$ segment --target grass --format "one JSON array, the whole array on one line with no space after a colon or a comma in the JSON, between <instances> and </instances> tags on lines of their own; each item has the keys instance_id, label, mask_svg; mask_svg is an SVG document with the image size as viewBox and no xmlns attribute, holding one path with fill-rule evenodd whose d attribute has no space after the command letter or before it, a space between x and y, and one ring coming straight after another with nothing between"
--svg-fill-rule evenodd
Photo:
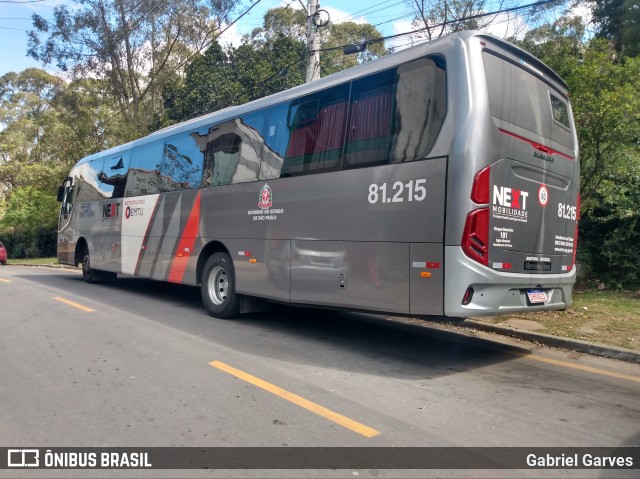
<instances>
[{"instance_id":1,"label":"grass","mask_svg":"<svg viewBox=\"0 0 640 479\"><path fill-rule=\"evenodd\" d=\"M531 329L541 333L621 347L640 351L640 292L630 293L631 292L589 290L591 291L574 291L572 308L565 311L543 312L529 313L486 318L490 322L496 324L504 324L523 329Z\"/></svg>"},{"instance_id":2,"label":"grass","mask_svg":"<svg viewBox=\"0 0 640 479\"><path fill-rule=\"evenodd\" d=\"M7 264L20 265L44 265L59 264L57 257L52 257L50 258L37 258L15 259L9 259Z\"/></svg>"}]
</instances>

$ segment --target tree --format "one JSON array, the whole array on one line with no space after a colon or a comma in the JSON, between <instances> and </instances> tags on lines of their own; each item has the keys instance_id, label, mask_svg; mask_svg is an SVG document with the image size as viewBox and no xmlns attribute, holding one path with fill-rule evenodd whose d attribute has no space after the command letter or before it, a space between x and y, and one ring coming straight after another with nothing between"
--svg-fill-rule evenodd
<instances>
[{"instance_id":1,"label":"tree","mask_svg":"<svg viewBox=\"0 0 640 479\"><path fill-rule=\"evenodd\" d=\"M637 206L640 201L640 58L626 58L621 60L613 42L602 39L584 40L585 26L580 18L564 17L551 24L542 26L529 32L522 43L523 47L535 54L560 74L569 86L580 148L582 213L578 256L592 277L619 287L640 285L640 213Z\"/></svg>"},{"instance_id":2,"label":"tree","mask_svg":"<svg viewBox=\"0 0 640 479\"><path fill-rule=\"evenodd\" d=\"M164 90L166 114L165 124L181 121L233 105L240 104L304 83L304 71L302 65L306 49L302 42L282 35L276 35L262 42L248 43L225 51L218 43L214 43L203 55L199 55L187 68L184 80L177 79Z\"/></svg>"},{"instance_id":3,"label":"tree","mask_svg":"<svg viewBox=\"0 0 640 479\"><path fill-rule=\"evenodd\" d=\"M41 70L32 68L19 74L11 72L0 78L0 123L3 127L0 132L0 181L4 186L8 195L12 188L33 184L45 190L51 188L51 179L61 166L57 155L52 155L47 145L48 139L58 126L55 117L55 112L51 105L56 95L64 88L64 84L60 79Z\"/></svg>"},{"instance_id":4,"label":"tree","mask_svg":"<svg viewBox=\"0 0 640 479\"><path fill-rule=\"evenodd\" d=\"M592 2L594 22L598 29L598 36L602 38L612 40L617 52L624 56L634 57L640 54L640 9L637 0L599 0L596 2Z\"/></svg>"},{"instance_id":5,"label":"tree","mask_svg":"<svg viewBox=\"0 0 640 479\"><path fill-rule=\"evenodd\" d=\"M81 80L67 84L61 79L41 70L32 68L19 73L9 73L0 78L0 123L2 127L0 134L0 181L7 189L7 195L16 187L32 186L54 195L61 181L75 162L87 155L123 142L130 134L121 122L113 120L118 110L105 92L109 88L103 80Z\"/></svg>"},{"instance_id":6,"label":"tree","mask_svg":"<svg viewBox=\"0 0 640 479\"><path fill-rule=\"evenodd\" d=\"M330 23L326 26L318 28L322 46L320 58L321 74L325 76L374 59L386 54L383 37L380 31L370 24L361 24L353 22ZM267 41L277 36L284 36L298 40L306 45L307 40L306 33L306 13L300 9L291 9L287 7L280 7L269 10L265 15L263 27L253 30L249 43L254 44ZM367 44L366 49L356 55L352 54L348 55L344 54L343 49L344 45L359 45L363 43Z\"/></svg>"},{"instance_id":7,"label":"tree","mask_svg":"<svg viewBox=\"0 0 640 479\"><path fill-rule=\"evenodd\" d=\"M342 23L330 23L323 40L323 50L321 54L321 74L325 76L380 57L386 54L382 33L370 24L359 24L352 22L344 22ZM366 49L356 55L348 55L343 52L343 46L352 44L356 45L366 43Z\"/></svg>"},{"instance_id":8,"label":"tree","mask_svg":"<svg viewBox=\"0 0 640 479\"><path fill-rule=\"evenodd\" d=\"M277 7L267 11L263 18L263 26L254 30L251 35L252 39L264 38L267 39L277 35L282 35L302 42L306 42L306 12L301 9L297 9L286 7Z\"/></svg>"},{"instance_id":9,"label":"tree","mask_svg":"<svg viewBox=\"0 0 640 479\"><path fill-rule=\"evenodd\" d=\"M507 5L501 1L497 6L493 3L485 0L407 0L408 4L412 7L415 13L413 24L415 29L421 29L420 33L414 34L414 39L419 40L425 39L429 41L451 33L463 30L486 30L494 25L507 23L506 27L499 27L505 31L501 36L512 39L520 37L528 28L526 23L533 23L549 9L553 9L567 0L558 0L557 2L534 6L523 11L514 16L505 10L514 8L513 4ZM523 17L527 18L527 22L523 21ZM489 6L493 9L488 11Z\"/></svg>"},{"instance_id":10,"label":"tree","mask_svg":"<svg viewBox=\"0 0 640 479\"><path fill-rule=\"evenodd\" d=\"M94 78L107 80L109 87L109 93L117 101L122 120L126 122L132 139L146 133L149 121L158 105L160 88L175 72L180 71L194 54L204 50L218 35L229 14L236 4L236 0L75 0L71 9L65 5L54 7L54 22L49 23L39 15L33 15L34 30L29 33L29 55L47 65L54 63L63 71L70 72L72 78Z\"/></svg>"},{"instance_id":11,"label":"tree","mask_svg":"<svg viewBox=\"0 0 640 479\"><path fill-rule=\"evenodd\" d=\"M471 16L480 12L485 8L485 0L446 0L442 2L436 2L432 0L413 0L409 2L413 7L416 14L413 24L416 28L424 28L424 36L429 40L460 30L469 29L477 29L487 25L477 20L455 21Z\"/></svg>"},{"instance_id":12,"label":"tree","mask_svg":"<svg viewBox=\"0 0 640 479\"><path fill-rule=\"evenodd\" d=\"M280 7L269 11L265 14L263 27L254 30L251 35L246 37L242 45L225 49L215 42L204 54L198 55L186 69L184 79L176 77L163 90L166 114L158 125L165 125L190 118L236 104L240 104L278 92L303 83L305 79L305 67L308 51L306 45L306 16L302 10ZM348 23L332 24L321 32L323 36L323 51L321 55L321 67L323 74L331 74L362 62L368 61L386 53L380 32L370 25ZM373 41L364 53L357 55L344 55L341 45L364 42Z\"/></svg>"}]
</instances>

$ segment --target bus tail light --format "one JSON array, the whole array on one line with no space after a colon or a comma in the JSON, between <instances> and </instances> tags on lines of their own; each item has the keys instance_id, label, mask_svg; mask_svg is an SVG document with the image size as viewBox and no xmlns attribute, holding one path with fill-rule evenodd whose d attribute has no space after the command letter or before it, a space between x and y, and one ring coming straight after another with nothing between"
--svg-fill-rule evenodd
<instances>
[{"instance_id":1,"label":"bus tail light","mask_svg":"<svg viewBox=\"0 0 640 479\"><path fill-rule=\"evenodd\" d=\"M471 199L477 204L488 204L490 201L490 167L487 167L482 170L478 172L475 176L472 188Z\"/></svg>"},{"instance_id":2,"label":"bus tail light","mask_svg":"<svg viewBox=\"0 0 640 479\"><path fill-rule=\"evenodd\" d=\"M462 248L466 255L483 265L488 266L488 240L489 218L489 208L483 208L474 211L468 214L465 225L462 242Z\"/></svg>"}]
</instances>

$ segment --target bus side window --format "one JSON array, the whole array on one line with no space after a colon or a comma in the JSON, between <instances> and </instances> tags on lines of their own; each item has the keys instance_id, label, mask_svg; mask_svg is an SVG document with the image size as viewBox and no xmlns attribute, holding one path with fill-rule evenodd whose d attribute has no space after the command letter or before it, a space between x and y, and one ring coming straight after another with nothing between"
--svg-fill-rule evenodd
<instances>
[{"instance_id":1,"label":"bus side window","mask_svg":"<svg viewBox=\"0 0 640 479\"><path fill-rule=\"evenodd\" d=\"M390 155L390 163L408 162L423 159L429 155L438 137L447 113L446 65L443 57L436 56L417 59L402 65L397 70L397 74L395 122Z\"/></svg>"},{"instance_id":2,"label":"bus side window","mask_svg":"<svg viewBox=\"0 0 640 479\"><path fill-rule=\"evenodd\" d=\"M264 180L280 178L286 150L289 138L289 130L287 124L287 115L289 111L289 103L283 103L267 108L265 112L266 122L264 130L264 136L265 146L262 153L262 159L259 179Z\"/></svg>"},{"instance_id":3,"label":"bus side window","mask_svg":"<svg viewBox=\"0 0 640 479\"><path fill-rule=\"evenodd\" d=\"M97 175L100 182L100 189L101 195L105 198L121 198L124 196L129 166L129 153L127 152L122 155L104 161L102 171Z\"/></svg>"},{"instance_id":4,"label":"bus side window","mask_svg":"<svg viewBox=\"0 0 640 479\"><path fill-rule=\"evenodd\" d=\"M345 129L349 91L349 84L342 84L291 102L288 114L289 139L282 169L281 176L290 176L336 170L340 167L345 134Z\"/></svg>"},{"instance_id":5,"label":"bus side window","mask_svg":"<svg viewBox=\"0 0 640 479\"><path fill-rule=\"evenodd\" d=\"M264 121L262 112L257 112L210 127L206 135L201 135L197 141L204 154L204 162L202 182L202 187L217 186L257 181L259 177L261 154L264 143L262 136L262 129Z\"/></svg>"},{"instance_id":6,"label":"bus side window","mask_svg":"<svg viewBox=\"0 0 640 479\"><path fill-rule=\"evenodd\" d=\"M392 69L354 81L352 91L345 154L345 168L354 168L412 161L424 158L429 154L438 135L446 114L446 83L444 62L439 59L421 58Z\"/></svg>"},{"instance_id":7,"label":"bus side window","mask_svg":"<svg viewBox=\"0 0 640 479\"><path fill-rule=\"evenodd\" d=\"M131 165L129 169L125 191L125 197L139 196L159 193L161 180L160 166L163 156L164 142L160 141L153 142L133 148L131 155Z\"/></svg>"},{"instance_id":8,"label":"bus side window","mask_svg":"<svg viewBox=\"0 0 640 479\"><path fill-rule=\"evenodd\" d=\"M170 138L165 142L160 169L161 176L160 191L171 191L198 188L202 179L203 163L203 154L197 139L199 136L199 131L192 131L179 134Z\"/></svg>"},{"instance_id":9,"label":"bus side window","mask_svg":"<svg viewBox=\"0 0 640 479\"><path fill-rule=\"evenodd\" d=\"M353 82L345 157L345 166L349 168L382 164L388 163L395 104L396 69L392 69Z\"/></svg>"},{"instance_id":10,"label":"bus side window","mask_svg":"<svg viewBox=\"0 0 640 479\"><path fill-rule=\"evenodd\" d=\"M62 203L62 207L61 209L63 217L66 219L71 212L72 211L75 197L75 185L69 185L65 190L64 198Z\"/></svg>"}]
</instances>

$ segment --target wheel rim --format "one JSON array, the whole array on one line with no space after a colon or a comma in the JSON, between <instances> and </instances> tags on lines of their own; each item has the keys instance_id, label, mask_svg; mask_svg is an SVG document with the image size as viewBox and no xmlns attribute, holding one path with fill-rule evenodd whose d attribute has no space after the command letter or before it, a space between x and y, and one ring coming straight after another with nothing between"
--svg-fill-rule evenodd
<instances>
[{"instance_id":1,"label":"wheel rim","mask_svg":"<svg viewBox=\"0 0 640 479\"><path fill-rule=\"evenodd\" d=\"M208 282L208 290L211 301L216 305L221 305L226 301L229 290L229 282L226 270L220 266L215 266L212 270Z\"/></svg>"}]
</instances>

